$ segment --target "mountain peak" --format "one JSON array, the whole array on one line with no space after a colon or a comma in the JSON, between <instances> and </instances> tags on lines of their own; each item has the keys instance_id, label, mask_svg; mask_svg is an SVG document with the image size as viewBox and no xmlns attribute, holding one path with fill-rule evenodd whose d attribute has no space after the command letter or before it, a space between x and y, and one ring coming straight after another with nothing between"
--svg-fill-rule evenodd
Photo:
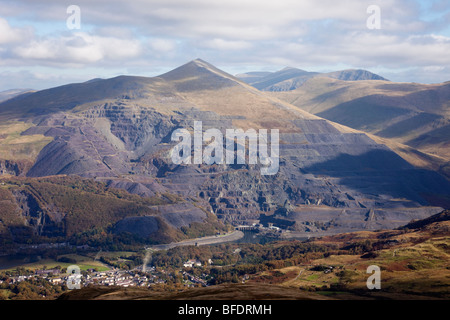
<instances>
[{"instance_id":1,"label":"mountain peak","mask_svg":"<svg viewBox=\"0 0 450 320\"><path fill-rule=\"evenodd\" d=\"M213 72L214 73L218 73L226 75L226 73L218 69L211 64L199 58L197 58L174 69L160 76L161 77L167 80L177 80L186 76L191 77L196 76L200 73L205 73L205 71Z\"/></svg>"},{"instance_id":2,"label":"mountain peak","mask_svg":"<svg viewBox=\"0 0 450 320\"><path fill-rule=\"evenodd\" d=\"M200 66L209 66L214 67L213 65L204 60L200 58L197 58L193 60L189 63L193 63L196 64Z\"/></svg>"},{"instance_id":3,"label":"mountain peak","mask_svg":"<svg viewBox=\"0 0 450 320\"><path fill-rule=\"evenodd\" d=\"M285 67L277 72L292 71L298 71L307 72L304 70L293 67L285 66L287 67Z\"/></svg>"},{"instance_id":4,"label":"mountain peak","mask_svg":"<svg viewBox=\"0 0 450 320\"><path fill-rule=\"evenodd\" d=\"M213 65L201 59L197 58L173 70L159 76L161 78L174 84L179 91L205 90L212 89L216 89L223 86L227 87L236 85L240 80L229 74L217 68Z\"/></svg>"}]
</instances>

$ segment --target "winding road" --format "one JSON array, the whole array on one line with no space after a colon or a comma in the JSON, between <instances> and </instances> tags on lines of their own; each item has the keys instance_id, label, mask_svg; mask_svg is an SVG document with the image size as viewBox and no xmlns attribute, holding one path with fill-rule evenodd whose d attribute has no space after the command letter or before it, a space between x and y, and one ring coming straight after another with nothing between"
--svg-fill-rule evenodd
<instances>
[{"instance_id":1,"label":"winding road","mask_svg":"<svg viewBox=\"0 0 450 320\"><path fill-rule=\"evenodd\" d=\"M168 244L165 244L150 246L145 249L157 251L160 250L165 250L180 246L197 245L197 246L204 245L216 244L221 243L234 241L242 238L245 234L241 231L235 231L225 235L217 236L210 236L193 239L185 240Z\"/></svg>"}]
</instances>

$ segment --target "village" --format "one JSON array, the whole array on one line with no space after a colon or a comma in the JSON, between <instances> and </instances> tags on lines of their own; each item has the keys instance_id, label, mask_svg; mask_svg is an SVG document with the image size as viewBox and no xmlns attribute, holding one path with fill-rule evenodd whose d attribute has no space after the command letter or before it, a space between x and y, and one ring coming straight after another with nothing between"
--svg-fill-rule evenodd
<instances>
[{"instance_id":1,"label":"village","mask_svg":"<svg viewBox=\"0 0 450 320\"><path fill-rule=\"evenodd\" d=\"M7 284L17 284L24 281L31 281L39 279L43 279L52 285L58 285L62 287L75 288L69 284L80 285L76 287L95 286L110 286L133 287L149 287L160 284L174 283L177 277L185 287L208 286L208 282L207 275L202 273L201 276L193 275L192 268L198 268L202 266L201 262L197 260L187 260L181 269L174 272L168 272L159 268L151 267L146 267L140 266L131 270L126 270L118 268L113 268L106 271L98 271L95 269L82 270L79 274L68 274L65 269L60 268L31 270L20 270L4 273L0 277L0 285Z\"/></svg>"}]
</instances>

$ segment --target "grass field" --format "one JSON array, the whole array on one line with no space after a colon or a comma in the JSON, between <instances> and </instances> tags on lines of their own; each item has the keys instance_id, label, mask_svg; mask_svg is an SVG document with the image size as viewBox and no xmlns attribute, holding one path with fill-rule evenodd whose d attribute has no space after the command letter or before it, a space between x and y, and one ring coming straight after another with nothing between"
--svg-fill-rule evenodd
<instances>
[{"instance_id":1,"label":"grass field","mask_svg":"<svg viewBox=\"0 0 450 320\"><path fill-rule=\"evenodd\" d=\"M26 269L31 270L37 270L45 268L50 269L54 268L57 266L61 266L62 268L66 268L71 265L75 265L79 266L81 270L96 269L99 271L106 271L110 269L108 266L99 261L94 260L94 258L86 256L75 254L67 254L59 256L58 255L58 259L64 257L72 259L77 262L71 263L57 261L53 259L43 259L37 262L25 263L19 266ZM6 269L0 270L1 271L11 271L16 270L17 267L14 267Z\"/></svg>"},{"instance_id":2,"label":"grass field","mask_svg":"<svg viewBox=\"0 0 450 320\"><path fill-rule=\"evenodd\" d=\"M40 134L34 135L22 135L20 134L34 125L30 123L20 122L8 122L0 124L0 159L17 160L34 160L42 149L50 142L54 139L50 138Z\"/></svg>"},{"instance_id":3,"label":"grass field","mask_svg":"<svg viewBox=\"0 0 450 320\"><path fill-rule=\"evenodd\" d=\"M95 259L99 259L100 257L111 258L128 257L136 254L136 252L128 251L101 251L97 252L92 252L87 254L88 257Z\"/></svg>"}]
</instances>

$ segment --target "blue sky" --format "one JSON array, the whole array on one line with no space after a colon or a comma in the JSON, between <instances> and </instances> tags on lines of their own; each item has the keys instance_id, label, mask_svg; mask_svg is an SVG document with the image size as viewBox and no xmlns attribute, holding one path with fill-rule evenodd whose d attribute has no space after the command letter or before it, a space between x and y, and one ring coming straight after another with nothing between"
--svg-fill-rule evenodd
<instances>
[{"instance_id":1,"label":"blue sky","mask_svg":"<svg viewBox=\"0 0 450 320\"><path fill-rule=\"evenodd\" d=\"M450 0L425 1L399 0L232 0L224 1L202 0L136 0L132 1L112 0L75 0L71 2L52 0L0 0L0 91L13 88L28 88L41 89L73 82L80 82L95 78L106 78L123 74L147 76L155 76L196 58L201 58L232 74L262 70L273 71L289 66L312 71L330 71L349 68L367 69L394 81L433 83L450 80ZM72 4L80 8L81 28L72 30L67 27L67 7ZM380 7L380 29L368 29L366 20L372 15L366 11L371 4Z\"/></svg>"}]
</instances>

